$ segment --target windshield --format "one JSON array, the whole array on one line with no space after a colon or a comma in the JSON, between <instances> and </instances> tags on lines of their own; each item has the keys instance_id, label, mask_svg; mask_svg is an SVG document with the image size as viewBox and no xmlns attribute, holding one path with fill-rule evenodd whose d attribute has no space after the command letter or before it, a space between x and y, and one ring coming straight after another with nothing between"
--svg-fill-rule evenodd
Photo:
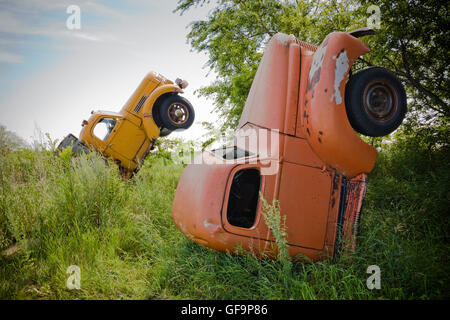
<instances>
[{"instance_id":1,"label":"windshield","mask_svg":"<svg viewBox=\"0 0 450 320\"><path fill-rule=\"evenodd\" d=\"M235 146L230 146L232 147L223 147L219 149L212 150L211 152L215 154L217 156L227 160L234 159L238 159L251 156L254 154L246 150L241 149Z\"/></svg>"}]
</instances>

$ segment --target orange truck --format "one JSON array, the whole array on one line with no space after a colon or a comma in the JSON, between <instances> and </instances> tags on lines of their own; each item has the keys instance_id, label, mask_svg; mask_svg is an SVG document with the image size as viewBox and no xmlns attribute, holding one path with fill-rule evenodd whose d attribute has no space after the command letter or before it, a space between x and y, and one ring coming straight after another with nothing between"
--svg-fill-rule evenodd
<instances>
[{"instance_id":1,"label":"orange truck","mask_svg":"<svg viewBox=\"0 0 450 320\"><path fill-rule=\"evenodd\" d=\"M252 84L237 130L234 146L206 152L199 155L184 170L178 184L173 204L172 217L178 228L193 241L216 250L234 252L239 246L258 256L264 254L275 258L274 237L263 217L261 196L269 203L278 199L281 215L285 221L290 256L297 260L303 257L316 261L340 254L345 247L353 251L367 182L367 175L373 170L377 155L376 149L362 140L355 131L371 137L387 135L401 124L407 109L405 91L400 81L388 70L376 66L351 74L351 67L355 61L370 50L358 37L374 34L373 30L365 28L349 32L334 32L328 35L319 47L299 40L293 36L280 33L273 36L266 48Z\"/></svg>"},{"instance_id":2,"label":"orange truck","mask_svg":"<svg viewBox=\"0 0 450 320\"><path fill-rule=\"evenodd\" d=\"M119 166L121 172L124 177L129 177L138 170L140 164L152 148L157 138L161 136L166 136L174 131L188 129L193 123L195 116L194 110L190 102L180 95L188 84L185 80L177 79L173 82L154 72L150 72L145 77L119 113L106 111L92 111L89 120L83 120L79 141L74 135L70 134L64 138L58 146L59 151L72 145L72 151L89 153L93 149L104 156L113 159Z\"/></svg>"}]
</instances>

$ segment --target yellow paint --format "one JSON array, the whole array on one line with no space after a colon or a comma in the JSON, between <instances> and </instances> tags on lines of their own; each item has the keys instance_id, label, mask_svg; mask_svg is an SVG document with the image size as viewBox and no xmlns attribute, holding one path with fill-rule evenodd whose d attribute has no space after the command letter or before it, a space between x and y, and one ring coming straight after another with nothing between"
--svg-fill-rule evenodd
<instances>
[{"instance_id":1,"label":"yellow paint","mask_svg":"<svg viewBox=\"0 0 450 320\"><path fill-rule=\"evenodd\" d=\"M96 150L106 157L112 158L117 163L126 171L130 173L136 169L140 161L144 159L154 142L159 136L160 130L153 118L152 113L156 100L163 95L169 93L181 93L183 92L178 85L158 74L154 72L150 72L145 77L120 111L119 113L104 111L99 111L93 112L87 123L84 124L80 134L80 141L90 148ZM115 121L114 127L106 138L98 137L93 133L95 128L101 121Z\"/></svg>"}]
</instances>

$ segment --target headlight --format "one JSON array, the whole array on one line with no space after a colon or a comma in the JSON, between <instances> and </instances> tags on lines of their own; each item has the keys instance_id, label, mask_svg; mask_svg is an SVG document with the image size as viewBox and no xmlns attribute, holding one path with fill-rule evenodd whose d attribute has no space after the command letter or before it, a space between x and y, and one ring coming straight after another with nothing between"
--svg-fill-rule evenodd
<instances>
[{"instance_id":1,"label":"headlight","mask_svg":"<svg viewBox=\"0 0 450 320\"><path fill-rule=\"evenodd\" d=\"M178 77L175 81L176 84L182 89L186 88L188 86L188 82L185 80L183 80L179 78Z\"/></svg>"}]
</instances>

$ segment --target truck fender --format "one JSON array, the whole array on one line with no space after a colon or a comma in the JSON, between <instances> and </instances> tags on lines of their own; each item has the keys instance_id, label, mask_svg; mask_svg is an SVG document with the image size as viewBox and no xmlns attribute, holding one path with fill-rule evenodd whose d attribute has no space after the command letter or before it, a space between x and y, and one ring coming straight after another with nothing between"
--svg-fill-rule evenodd
<instances>
[{"instance_id":1,"label":"truck fender","mask_svg":"<svg viewBox=\"0 0 450 320\"><path fill-rule=\"evenodd\" d=\"M328 165L350 179L361 173L369 173L373 169L377 156L376 149L364 142L356 133L351 126L346 113L345 102L345 85L351 67L358 57L370 51L369 47L352 35L342 32L334 32L329 34L318 48L314 55L308 75L304 104L302 126L306 138L314 152Z\"/></svg>"},{"instance_id":2,"label":"truck fender","mask_svg":"<svg viewBox=\"0 0 450 320\"><path fill-rule=\"evenodd\" d=\"M152 92L146 100L143 106L142 111L143 126L146 134L149 139L153 139L158 137L160 132L158 127L153 118L153 114L152 113L154 105L157 99L163 95L167 93L183 93L182 89L177 86L178 85L172 84L166 84L159 87Z\"/></svg>"}]
</instances>

